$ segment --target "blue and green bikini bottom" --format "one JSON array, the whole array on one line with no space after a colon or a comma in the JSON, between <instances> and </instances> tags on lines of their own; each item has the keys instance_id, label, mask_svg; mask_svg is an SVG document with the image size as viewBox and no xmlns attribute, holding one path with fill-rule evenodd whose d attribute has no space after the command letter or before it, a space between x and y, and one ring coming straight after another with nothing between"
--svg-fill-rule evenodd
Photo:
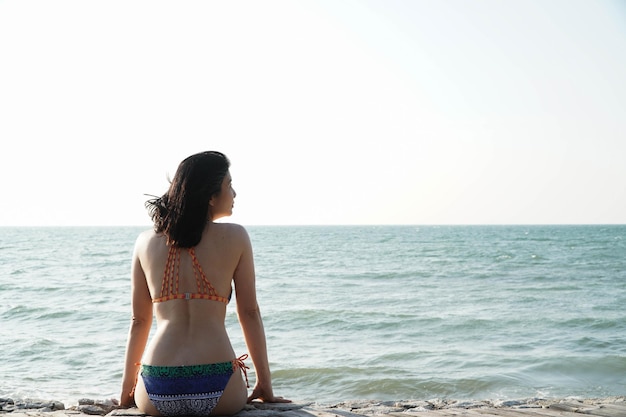
<instances>
[{"instance_id":1,"label":"blue and green bikini bottom","mask_svg":"<svg viewBox=\"0 0 626 417\"><path fill-rule=\"evenodd\" d=\"M141 365L141 375L149 398L157 410L164 416L179 416L183 415L196 416L206 416L210 414L217 404L222 395L231 376L238 369L242 369L247 381L246 368L243 361L248 355L244 355L232 361L211 364L184 366L165 366Z\"/></svg>"}]
</instances>

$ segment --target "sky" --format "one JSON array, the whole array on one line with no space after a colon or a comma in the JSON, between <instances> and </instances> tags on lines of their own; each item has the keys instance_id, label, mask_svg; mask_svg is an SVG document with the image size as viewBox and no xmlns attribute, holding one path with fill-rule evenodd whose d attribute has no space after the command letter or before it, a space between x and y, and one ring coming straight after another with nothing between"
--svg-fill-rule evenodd
<instances>
[{"instance_id":1,"label":"sky","mask_svg":"<svg viewBox=\"0 0 626 417\"><path fill-rule=\"evenodd\" d=\"M626 224L626 1L583 0L435 1L404 0L200 1L0 1L0 226L151 225L144 203L148 195L163 195L181 159L204 150L222 150L230 159L236 197L232 221L246 225L385 224Z\"/></svg>"}]
</instances>

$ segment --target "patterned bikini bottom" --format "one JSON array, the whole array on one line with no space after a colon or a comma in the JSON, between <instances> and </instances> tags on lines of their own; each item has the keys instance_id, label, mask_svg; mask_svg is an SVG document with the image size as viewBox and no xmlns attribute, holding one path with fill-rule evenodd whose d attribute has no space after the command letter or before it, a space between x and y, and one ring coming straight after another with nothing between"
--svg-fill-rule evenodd
<instances>
[{"instance_id":1,"label":"patterned bikini bottom","mask_svg":"<svg viewBox=\"0 0 626 417\"><path fill-rule=\"evenodd\" d=\"M236 369L242 369L247 380L246 370L247 368L243 362L248 356L244 355L232 361L211 364L184 366L165 366L141 365L141 375L149 398L157 410L164 416L179 416L183 415L196 416L208 416L218 403L231 376Z\"/></svg>"}]
</instances>

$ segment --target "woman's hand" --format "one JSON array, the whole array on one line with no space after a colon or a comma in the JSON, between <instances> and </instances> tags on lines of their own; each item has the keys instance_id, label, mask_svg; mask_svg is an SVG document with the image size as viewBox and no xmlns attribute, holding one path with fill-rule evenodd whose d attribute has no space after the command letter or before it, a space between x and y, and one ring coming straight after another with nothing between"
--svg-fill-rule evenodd
<instances>
[{"instance_id":1,"label":"woman's hand","mask_svg":"<svg viewBox=\"0 0 626 417\"><path fill-rule=\"evenodd\" d=\"M290 403L292 401L279 396L274 396L273 392L271 388L267 390L260 386L256 385L253 390L251 395L248 398L247 402L249 403L256 399L260 400L266 403Z\"/></svg>"},{"instance_id":2,"label":"woman's hand","mask_svg":"<svg viewBox=\"0 0 626 417\"><path fill-rule=\"evenodd\" d=\"M134 396L133 394L126 395L122 394L121 396L121 400L119 402L119 407L122 408L129 408L136 407Z\"/></svg>"}]
</instances>

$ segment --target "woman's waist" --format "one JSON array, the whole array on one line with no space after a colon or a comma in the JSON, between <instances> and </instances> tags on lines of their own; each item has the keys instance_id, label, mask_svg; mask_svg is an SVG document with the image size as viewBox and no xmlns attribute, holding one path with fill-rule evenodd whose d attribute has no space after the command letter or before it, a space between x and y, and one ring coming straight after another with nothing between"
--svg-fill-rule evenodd
<instances>
[{"instance_id":1,"label":"woman's waist","mask_svg":"<svg viewBox=\"0 0 626 417\"><path fill-rule=\"evenodd\" d=\"M167 337L186 338L198 338L207 335L213 337L220 336L227 337L225 322L225 318L221 317L185 315L179 315L167 317L157 314L156 317L156 336Z\"/></svg>"},{"instance_id":2,"label":"woman's waist","mask_svg":"<svg viewBox=\"0 0 626 417\"><path fill-rule=\"evenodd\" d=\"M154 365L172 366L208 364L229 361L235 358L235 353L225 330L216 330L212 332L205 329L193 332L162 328L155 334L145 352L142 363Z\"/></svg>"}]
</instances>

